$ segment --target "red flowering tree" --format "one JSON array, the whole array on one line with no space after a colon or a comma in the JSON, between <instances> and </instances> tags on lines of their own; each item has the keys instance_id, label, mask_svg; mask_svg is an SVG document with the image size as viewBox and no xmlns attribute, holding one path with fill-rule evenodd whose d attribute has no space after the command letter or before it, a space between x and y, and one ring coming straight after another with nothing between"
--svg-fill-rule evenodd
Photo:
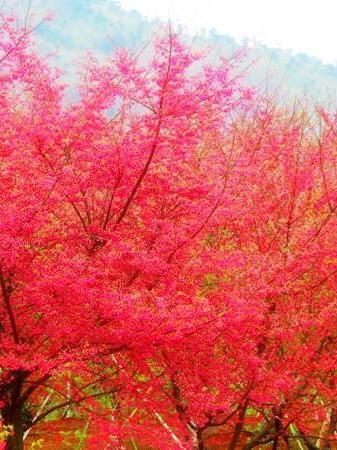
<instances>
[{"instance_id":1,"label":"red flowering tree","mask_svg":"<svg viewBox=\"0 0 337 450\"><path fill-rule=\"evenodd\" d=\"M144 354L138 356L138 384L133 392L117 394L124 405L130 404L134 407L122 414L119 428L123 437L134 435L141 441L162 448L151 433L143 429L161 425L166 434L165 448L211 448L212 442L223 448L254 448L269 444L273 449L297 446L310 449L332 449L336 443L336 372L335 311L336 267L335 250L332 244L336 226L334 201L336 116L319 108L314 115L300 105L294 105L292 110L278 107L274 100L259 99L251 110L236 119L226 136L221 136L222 148L231 162L226 178L226 194L230 200L221 204L205 234L199 237L199 257L205 270L198 282L198 292L194 299L217 310L221 320L210 321L194 332L193 327L183 340L169 347L165 345L144 358Z\"/></svg>"},{"instance_id":2,"label":"red flowering tree","mask_svg":"<svg viewBox=\"0 0 337 450\"><path fill-rule=\"evenodd\" d=\"M152 60L142 67L135 54L121 50L103 66L90 59L80 89L80 101L67 107L63 106L63 88L54 72L32 51L27 30L14 27L12 18L2 18L0 41L0 111L1 203L0 282L1 292L0 321L1 325L0 384L1 414L5 425L11 427L12 433L6 444L8 449L22 449L25 432L53 412L87 404L86 409L93 408L92 399L117 394L134 399L137 395L136 376L131 366L147 361L164 345L181 345L185 338L213 325L222 328L222 307L208 300L209 292L200 290L206 275L213 272L217 257L207 260L208 253L201 243L230 203L226 188L230 160L223 150L221 140L229 124L230 113L247 103L251 92L240 88L232 73L233 62L225 59L212 66L202 62L204 56L187 48L171 30L155 43ZM43 409L36 404L46 395ZM124 408L131 408L126 400Z\"/></svg>"},{"instance_id":3,"label":"red flowering tree","mask_svg":"<svg viewBox=\"0 0 337 450\"><path fill-rule=\"evenodd\" d=\"M319 107L314 113L300 103L286 108L241 86L237 77L238 57L209 64L203 54L189 49L169 26L143 61L139 54L120 49L102 65L92 56L87 60L78 90L79 100L69 105L57 71L52 70L34 51L30 40L31 30L16 27L12 18L3 17L0 30L0 162L1 166L0 243L0 410L6 449L20 450L29 430L56 412L63 418L75 411L90 424L88 447L122 448L128 438L162 449L206 449L213 442L231 450L269 445L274 449L296 445L310 449L333 448L337 424L336 383L336 253L335 248L337 197L336 115Z\"/></svg>"}]
</instances>

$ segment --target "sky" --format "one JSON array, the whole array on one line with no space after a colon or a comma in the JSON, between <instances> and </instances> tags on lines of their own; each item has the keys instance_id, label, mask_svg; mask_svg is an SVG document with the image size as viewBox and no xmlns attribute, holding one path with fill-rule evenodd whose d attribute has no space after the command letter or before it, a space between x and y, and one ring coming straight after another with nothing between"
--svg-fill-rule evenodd
<instances>
[{"instance_id":1,"label":"sky","mask_svg":"<svg viewBox=\"0 0 337 450\"><path fill-rule=\"evenodd\" d=\"M323 61L337 64L337 0L197 0L120 0L121 7L128 9L136 9L148 18L160 17L165 20L169 19L179 22L187 27L191 32L198 32L202 29L206 30L213 28L222 33L229 34L238 39L247 37L255 42L306 53L319 58Z\"/></svg>"},{"instance_id":2,"label":"sky","mask_svg":"<svg viewBox=\"0 0 337 450\"><path fill-rule=\"evenodd\" d=\"M76 84L79 74L89 51L103 61L119 47L138 48L160 29L161 24L158 18L165 22L169 20L184 27L184 38L192 45L208 46L220 54L230 54L241 46L247 47L247 41L252 44L250 54L257 63L251 73L251 83L264 83L267 76L275 85L286 83L288 91L295 93L309 92L316 96L321 95L337 98L337 0L155 0L0 0L0 10L13 13L24 21L29 8L29 22L34 26L42 17L51 12L55 19L42 25L34 34L37 50L43 55L50 55L51 64L61 68L64 82L69 85L69 89ZM194 35L201 35L201 39L194 39Z\"/></svg>"},{"instance_id":3,"label":"sky","mask_svg":"<svg viewBox=\"0 0 337 450\"><path fill-rule=\"evenodd\" d=\"M151 19L160 18L165 21L169 20L182 25L192 34L213 30L220 34L229 35L239 40L246 38L253 44L263 44L284 49L291 49L295 52L302 52L320 59L326 63L337 64L337 0L0 0L4 4L16 11L23 12L30 3L32 14L50 11L55 12L56 20L53 25L55 41L66 35L73 37L71 45L75 44L80 47L89 49L93 48L93 43L103 42L108 31L120 36L125 28L129 34L139 32L138 26L142 16ZM115 15L119 6L130 13L139 14L126 22L121 14Z\"/></svg>"}]
</instances>

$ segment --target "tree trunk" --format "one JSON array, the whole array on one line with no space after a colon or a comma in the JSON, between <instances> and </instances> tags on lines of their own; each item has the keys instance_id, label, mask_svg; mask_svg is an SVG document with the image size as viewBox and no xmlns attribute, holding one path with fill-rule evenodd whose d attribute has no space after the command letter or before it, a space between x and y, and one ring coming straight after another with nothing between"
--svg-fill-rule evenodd
<instances>
[{"instance_id":1,"label":"tree trunk","mask_svg":"<svg viewBox=\"0 0 337 450\"><path fill-rule=\"evenodd\" d=\"M276 450L278 449L278 445L280 433L282 425L279 415L278 417L277 414L274 420L275 434L275 436L273 442L272 450ZM278 414L278 411L277 412Z\"/></svg>"},{"instance_id":2,"label":"tree trunk","mask_svg":"<svg viewBox=\"0 0 337 450\"><path fill-rule=\"evenodd\" d=\"M24 405L21 398L21 392L24 379L27 373L24 370L12 371L13 380L8 385L8 386L5 404L1 412L3 417L4 423L12 428L10 437L6 440L6 450L23 450L23 438L24 434L23 419L23 407Z\"/></svg>"},{"instance_id":3,"label":"tree trunk","mask_svg":"<svg viewBox=\"0 0 337 450\"><path fill-rule=\"evenodd\" d=\"M202 434L202 430L200 429L199 428L196 432L197 442L197 446L198 450L205 450L205 447Z\"/></svg>"},{"instance_id":4,"label":"tree trunk","mask_svg":"<svg viewBox=\"0 0 337 450\"><path fill-rule=\"evenodd\" d=\"M13 413L11 423L7 424L12 426L12 433L8 440L7 440L5 449L8 450L22 450L24 449L23 442L23 437L24 433L22 419L22 410L20 409Z\"/></svg>"},{"instance_id":5,"label":"tree trunk","mask_svg":"<svg viewBox=\"0 0 337 450\"><path fill-rule=\"evenodd\" d=\"M238 421L235 426L234 433L228 447L228 450L235 450L236 447L239 442L240 437L242 430L244 422L245 415L248 403L247 401L240 407Z\"/></svg>"},{"instance_id":6,"label":"tree trunk","mask_svg":"<svg viewBox=\"0 0 337 450\"><path fill-rule=\"evenodd\" d=\"M278 448L278 443L279 437L280 436L276 435L273 440L273 443L272 450L277 450Z\"/></svg>"}]
</instances>

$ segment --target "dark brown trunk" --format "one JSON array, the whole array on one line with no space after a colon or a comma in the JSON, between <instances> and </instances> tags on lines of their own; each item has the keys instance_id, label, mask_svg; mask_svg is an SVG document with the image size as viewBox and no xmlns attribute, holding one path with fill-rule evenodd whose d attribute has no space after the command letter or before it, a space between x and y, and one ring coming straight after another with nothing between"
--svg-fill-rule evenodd
<instances>
[{"instance_id":1,"label":"dark brown trunk","mask_svg":"<svg viewBox=\"0 0 337 450\"><path fill-rule=\"evenodd\" d=\"M205 447L203 439L203 434L201 429L198 429L196 432L197 442L197 446L198 450L205 450Z\"/></svg>"},{"instance_id":2,"label":"dark brown trunk","mask_svg":"<svg viewBox=\"0 0 337 450\"><path fill-rule=\"evenodd\" d=\"M238 420L235 426L234 433L228 447L228 450L235 450L236 446L238 445L243 426L244 422L245 415L247 407L247 402L246 402L240 407L239 411L239 415Z\"/></svg>"},{"instance_id":3,"label":"dark brown trunk","mask_svg":"<svg viewBox=\"0 0 337 450\"><path fill-rule=\"evenodd\" d=\"M22 413L21 409L19 409L13 413L11 423L7 424L12 426L12 433L6 443L6 450L23 450L24 446L23 445L23 437L24 433L22 419Z\"/></svg>"},{"instance_id":4,"label":"dark brown trunk","mask_svg":"<svg viewBox=\"0 0 337 450\"><path fill-rule=\"evenodd\" d=\"M7 440L6 445L6 450L23 450L23 436L24 432L23 423L23 402L21 396L23 381L27 374L24 370L12 371L12 380L8 383L6 396L5 405L1 411L5 425L10 426L11 428L11 434Z\"/></svg>"},{"instance_id":5,"label":"dark brown trunk","mask_svg":"<svg viewBox=\"0 0 337 450\"><path fill-rule=\"evenodd\" d=\"M273 443L272 450L277 450L278 448L278 436L276 435L273 440Z\"/></svg>"},{"instance_id":6,"label":"dark brown trunk","mask_svg":"<svg viewBox=\"0 0 337 450\"><path fill-rule=\"evenodd\" d=\"M281 428L282 424L280 419L277 415L274 420L275 434L275 438L274 436L272 450L276 450L278 449L278 445Z\"/></svg>"}]
</instances>

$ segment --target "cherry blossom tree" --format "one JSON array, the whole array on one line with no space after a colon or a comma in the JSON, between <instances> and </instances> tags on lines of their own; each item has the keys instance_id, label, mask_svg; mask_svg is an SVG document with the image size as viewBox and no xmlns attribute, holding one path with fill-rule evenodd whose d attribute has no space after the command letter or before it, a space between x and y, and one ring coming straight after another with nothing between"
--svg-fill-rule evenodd
<instances>
[{"instance_id":1,"label":"cherry blossom tree","mask_svg":"<svg viewBox=\"0 0 337 450\"><path fill-rule=\"evenodd\" d=\"M20 450L31 429L56 413L62 419L76 412L88 429L87 447L123 448L127 440L164 449L206 449L214 442L231 450L269 445L273 450L294 445L307 449L334 448L337 430L336 351L336 214L337 207L336 162L337 115L328 109L299 100L283 105L278 99L244 87L240 74L241 54L209 63L209 54L191 49L170 25L146 45L146 56L140 51L118 50L103 63L90 54L82 66L77 100L70 102L58 72L35 51L31 37L35 28L19 27L13 17L0 17L0 162L1 166L0 241L0 385L1 437L7 450Z\"/></svg>"},{"instance_id":2,"label":"cherry blossom tree","mask_svg":"<svg viewBox=\"0 0 337 450\"><path fill-rule=\"evenodd\" d=\"M186 337L212 324L222 327L222 312L199 291L206 274L212 271L202 244L211 226L230 201L226 191L229 160L222 148L221 137L229 126L231 112L246 108L252 92L241 87L232 72L236 61L222 58L214 66L203 62L203 55L187 48L170 28L155 42L152 60L145 65L140 64L136 54L121 50L102 66L93 57L88 61L79 90L80 101L69 106L63 104L64 95L58 72L49 68L31 47L28 30L14 26L12 17L2 19L1 38L1 224L2 237L0 246L1 326L0 384L2 417L5 425L13 428L6 445L10 449L22 449L25 435L29 429L53 412L88 403L94 399L124 391L131 393L134 375L123 368L121 361L143 362L164 345L180 345ZM43 409L30 405L41 398ZM59 400L50 402L49 395Z\"/></svg>"}]
</instances>

